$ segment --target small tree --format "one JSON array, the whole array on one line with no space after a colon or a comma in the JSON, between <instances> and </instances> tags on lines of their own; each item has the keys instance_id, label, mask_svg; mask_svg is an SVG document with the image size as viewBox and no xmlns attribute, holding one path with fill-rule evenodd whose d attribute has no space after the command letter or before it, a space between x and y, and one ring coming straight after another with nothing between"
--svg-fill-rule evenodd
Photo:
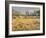
<instances>
[{"instance_id":1,"label":"small tree","mask_svg":"<svg viewBox=\"0 0 46 38\"><path fill-rule=\"evenodd\" d=\"M40 16L40 11L41 10L37 11L38 16Z\"/></svg>"},{"instance_id":2,"label":"small tree","mask_svg":"<svg viewBox=\"0 0 46 38\"><path fill-rule=\"evenodd\" d=\"M29 12L27 11L26 10L26 15L29 16Z\"/></svg>"}]
</instances>

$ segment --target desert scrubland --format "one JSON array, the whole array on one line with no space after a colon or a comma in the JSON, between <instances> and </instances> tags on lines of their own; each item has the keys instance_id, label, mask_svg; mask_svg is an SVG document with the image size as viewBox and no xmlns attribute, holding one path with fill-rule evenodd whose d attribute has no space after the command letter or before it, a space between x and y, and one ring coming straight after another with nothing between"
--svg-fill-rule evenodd
<instances>
[{"instance_id":1,"label":"desert scrubland","mask_svg":"<svg viewBox=\"0 0 46 38\"><path fill-rule=\"evenodd\" d=\"M12 22L12 30L15 31L21 31L34 30L40 30L40 16L13 16L12 19L13 17Z\"/></svg>"},{"instance_id":2,"label":"desert scrubland","mask_svg":"<svg viewBox=\"0 0 46 38\"><path fill-rule=\"evenodd\" d=\"M34 30L40 30L40 8L28 7L12 7L12 31L21 31Z\"/></svg>"}]
</instances>

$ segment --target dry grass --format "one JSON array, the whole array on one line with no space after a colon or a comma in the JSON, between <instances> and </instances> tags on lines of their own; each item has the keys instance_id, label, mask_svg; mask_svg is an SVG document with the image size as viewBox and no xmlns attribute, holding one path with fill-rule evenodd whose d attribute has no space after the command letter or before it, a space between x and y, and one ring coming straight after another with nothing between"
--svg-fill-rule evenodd
<instances>
[{"instance_id":1,"label":"dry grass","mask_svg":"<svg viewBox=\"0 0 46 38\"><path fill-rule=\"evenodd\" d=\"M14 17L12 21L12 29L13 31L17 31L28 30L39 30L40 28L40 20L39 16L27 16L25 19L25 16L19 16L21 17L15 16Z\"/></svg>"}]
</instances>

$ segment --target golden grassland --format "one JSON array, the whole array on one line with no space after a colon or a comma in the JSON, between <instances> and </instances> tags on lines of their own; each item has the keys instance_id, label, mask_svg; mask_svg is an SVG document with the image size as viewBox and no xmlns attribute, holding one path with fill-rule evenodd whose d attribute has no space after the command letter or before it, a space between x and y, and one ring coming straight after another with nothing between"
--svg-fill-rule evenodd
<instances>
[{"instance_id":1,"label":"golden grassland","mask_svg":"<svg viewBox=\"0 0 46 38\"><path fill-rule=\"evenodd\" d=\"M12 31L19 31L32 30L40 30L40 17L38 16L27 16L25 19L25 16L21 16L17 17L19 16L14 16L14 18L12 20Z\"/></svg>"}]
</instances>

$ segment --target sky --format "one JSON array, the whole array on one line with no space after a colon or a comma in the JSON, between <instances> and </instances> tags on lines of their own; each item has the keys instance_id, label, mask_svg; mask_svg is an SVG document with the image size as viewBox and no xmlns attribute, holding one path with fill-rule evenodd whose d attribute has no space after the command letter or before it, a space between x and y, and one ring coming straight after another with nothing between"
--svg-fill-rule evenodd
<instances>
[{"instance_id":1,"label":"sky","mask_svg":"<svg viewBox=\"0 0 46 38\"><path fill-rule=\"evenodd\" d=\"M20 12L24 14L26 14L24 13L28 11L30 13L34 13L34 11L38 11L39 9L40 8L30 7L12 7L13 10L16 11Z\"/></svg>"}]
</instances>

